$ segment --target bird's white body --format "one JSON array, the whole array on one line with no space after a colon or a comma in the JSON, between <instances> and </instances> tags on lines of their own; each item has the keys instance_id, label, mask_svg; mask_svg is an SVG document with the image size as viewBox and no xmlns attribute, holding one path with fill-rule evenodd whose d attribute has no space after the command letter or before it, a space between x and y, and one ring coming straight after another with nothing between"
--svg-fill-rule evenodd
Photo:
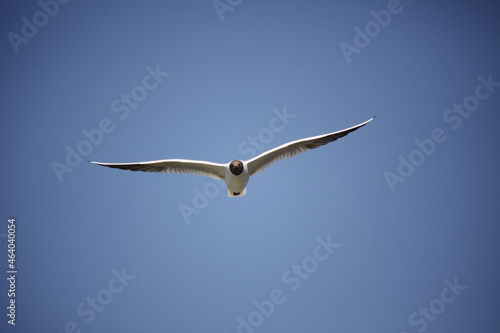
<instances>
[{"instance_id":1,"label":"bird's white body","mask_svg":"<svg viewBox=\"0 0 500 333\"><path fill-rule=\"evenodd\" d=\"M204 161L173 159L132 163L112 163L90 162L92 163L104 166L134 171L159 172L202 175L203 176L224 180L228 189L228 197L234 197L246 195L246 186L250 177L264 170L271 165L283 159L295 156L308 150L320 147L341 138L363 126L374 119L374 117L365 122L344 130L290 142L265 152L247 161L234 160L226 164L222 164Z\"/></svg>"},{"instance_id":2,"label":"bird's white body","mask_svg":"<svg viewBox=\"0 0 500 333\"><path fill-rule=\"evenodd\" d=\"M247 164L243 160L243 170L241 174L237 175L232 174L230 170L230 163L227 164L226 174L224 179L228 189L228 196L231 197L242 196L246 194L246 186L249 180L250 176L249 176Z\"/></svg>"}]
</instances>

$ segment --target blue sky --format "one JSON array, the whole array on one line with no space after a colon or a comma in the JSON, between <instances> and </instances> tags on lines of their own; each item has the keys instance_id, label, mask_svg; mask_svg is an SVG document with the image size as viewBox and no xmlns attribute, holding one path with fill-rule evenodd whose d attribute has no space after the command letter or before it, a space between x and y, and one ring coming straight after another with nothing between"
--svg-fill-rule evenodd
<instances>
[{"instance_id":1,"label":"blue sky","mask_svg":"<svg viewBox=\"0 0 500 333\"><path fill-rule=\"evenodd\" d=\"M96 2L43 0L39 2L4 1L0 6L1 62L0 116L2 157L0 243L0 276L1 332L397 332L496 332L500 324L499 214L500 162L497 125L500 121L499 6L493 1L467 2L422 0L337 2L329 1L119 1ZM376 116L375 121L332 144L283 161L250 179L245 197L229 198L223 183L199 176L141 173L102 168L85 161L128 162L173 158L199 159L221 163L248 157L292 140L341 130ZM8 297L7 235L9 217L16 219L16 296ZM12 298L16 303L16 326L7 323L6 308Z\"/></svg>"}]
</instances>

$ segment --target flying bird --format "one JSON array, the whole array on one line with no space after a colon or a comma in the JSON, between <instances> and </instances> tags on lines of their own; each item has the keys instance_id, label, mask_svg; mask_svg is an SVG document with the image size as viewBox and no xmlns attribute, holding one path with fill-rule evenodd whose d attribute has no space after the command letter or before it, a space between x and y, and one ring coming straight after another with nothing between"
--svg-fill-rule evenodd
<instances>
[{"instance_id":1,"label":"flying bird","mask_svg":"<svg viewBox=\"0 0 500 333\"><path fill-rule=\"evenodd\" d=\"M293 141L267 151L247 161L235 160L225 164L214 163L205 161L190 160L182 159L171 159L141 162L131 163L107 163L88 161L94 164L115 168L134 171L157 172L200 175L218 179L224 180L228 189L228 197L235 197L246 195L246 186L250 177L264 170L273 164L286 158L292 157L311 149L320 147L341 138L367 124L375 118L374 117L360 124L340 131Z\"/></svg>"}]
</instances>

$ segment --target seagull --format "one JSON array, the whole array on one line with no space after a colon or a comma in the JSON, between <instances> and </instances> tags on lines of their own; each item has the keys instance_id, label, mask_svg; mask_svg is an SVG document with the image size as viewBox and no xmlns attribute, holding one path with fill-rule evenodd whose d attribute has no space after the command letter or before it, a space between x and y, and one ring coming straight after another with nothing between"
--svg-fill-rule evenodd
<instances>
[{"instance_id":1,"label":"seagull","mask_svg":"<svg viewBox=\"0 0 500 333\"><path fill-rule=\"evenodd\" d=\"M93 161L88 162L107 167L134 171L153 172L159 172L183 174L191 174L205 176L216 179L224 180L227 186L229 197L237 197L246 195L246 186L250 177L255 175L264 170L273 164L284 159L295 156L308 150L320 147L341 138L367 124L375 118L374 117L364 122L343 130L318 136L310 137L290 142L265 152L247 161L235 160L225 164L215 163L204 161L181 159L171 159L141 162L131 163L105 163Z\"/></svg>"}]
</instances>

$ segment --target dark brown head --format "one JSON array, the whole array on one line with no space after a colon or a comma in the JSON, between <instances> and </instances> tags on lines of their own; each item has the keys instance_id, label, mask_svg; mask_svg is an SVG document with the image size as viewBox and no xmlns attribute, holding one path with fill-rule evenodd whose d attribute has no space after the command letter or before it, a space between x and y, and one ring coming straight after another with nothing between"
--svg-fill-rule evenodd
<instances>
[{"instance_id":1,"label":"dark brown head","mask_svg":"<svg viewBox=\"0 0 500 333\"><path fill-rule=\"evenodd\" d=\"M237 175L236 176L241 174L244 168L243 163L243 162L239 160L235 160L230 163L230 170L233 175Z\"/></svg>"}]
</instances>

